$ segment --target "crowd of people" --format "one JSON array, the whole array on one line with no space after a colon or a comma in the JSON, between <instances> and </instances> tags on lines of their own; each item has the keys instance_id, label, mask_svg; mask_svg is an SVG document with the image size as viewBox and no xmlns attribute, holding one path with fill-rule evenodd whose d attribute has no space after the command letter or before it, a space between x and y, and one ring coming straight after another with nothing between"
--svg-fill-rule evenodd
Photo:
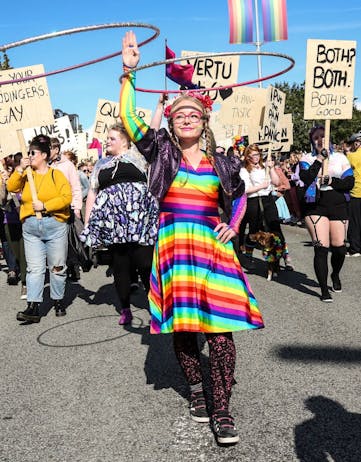
<instances>
[{"instance_id":1,"label":"crowd of people","mask_svg":"<svg viewBox=\"0 0 361 462\"><path fill-rule=\"evenodd\" d=\"M135 33L127 32L123 39L123 69L120 102L120 122L109 128L102 158L78 163L75 152L63 150L58 139L40 135L33 138L26 156L18 153L2 159L0 200L1 204L0 228L1 246L7 266L7 284L21 286L20 298L28 305L17 313L16 320L29 325L40 322L46 275L48 270L50 294L56 317L68 314L63 302L68 280L77 282L81 277L81 264L76 248L70 244L70 227L75 222L82 224L78 237L81 249L89 253L106 252L119 303L119 326L132 323L130 296L132 285L141 281L149 300L150 330L151 334L172 334L175 354L189 387L191 418L197 422L209 422L218 444L236 444L240 439L230 408L236 356L233 332L264 327L262 316L243 267L252 272L255 268L254 250L258 243L253 238L260 230L277 237L285 271L294 271L294 266L281 224L307 227L314 250L313 266L323 303L333 302L328 283L329 265L332 291L342 292L341 272L345 257L361 257L361 132L353 134L342 149L324 145L325 130L320 126L313 127L309 134L311 149L309 153L294 152L282 157L263 152L257 144L218 147L209 125L212 100L198 92L187 91L170 101L165 96L160 99L149 126L136 114L135 72L140 56ZM204 334L209 348L209 374L211 378L211 404L205 398L198 333ZM161 126L162 116L167 120L167 128Z\"/></svg>"}]
</instances>

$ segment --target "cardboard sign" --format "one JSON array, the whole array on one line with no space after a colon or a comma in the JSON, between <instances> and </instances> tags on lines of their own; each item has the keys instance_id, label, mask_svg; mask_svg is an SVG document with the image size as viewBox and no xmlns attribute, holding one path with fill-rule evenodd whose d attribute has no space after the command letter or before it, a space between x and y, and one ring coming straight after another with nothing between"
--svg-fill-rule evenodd
<instances>
[{"instance_id":1,"label":"cardboard sign","mask_svg":"<svg viewBox=\"0 0 361 462\"><path fill-rule=\"evenodd\" d=\"M233 138L238 135L244 135L243 126L241 125L224 124L221 116L220 112L213 111L211 114L210 123L210 128L212 129L217 146L218 145L223 146L226 150L233 145Z\"/></svg>"},{"instance_id":2,"label":"cardboard sign","mask_svg":"<svg viewBox=\"0 0 361 462\"><path fill-rule=\"evenodd\" d=\"M292 114L281 114L280 118L277 125L277 128L272 130L272 133L269 133L268 128L264 128L269 126L267 125L264 127L254 127L248 132L249 144L257 143L262 150L266 150L270 149L275 152L289 152L290 148L293 143L293 129Z\"/></svg>"},{"instance_id":3,"label":"cardboard sign","mask_svg":"<svg viewBox=\"0 0 361 462\"><path fill-rule=\"evenodd\" d=\"M19 151L19 144L16 134L16 130L54 122L53 113L46 80L45 78L39 78L22 82L4 85L0 85L0 140L1 150L7 155ZM43 65L34 65L25 67L5 70L0 70L0 81L16 80L22 78L44 73L44 69Z\"/></svg>"},{"instance_id":4,"label":"cardboard sign","mask_svg":"<svg viewBox=\"0 0 361 462\"><path fill-rule=\"evenodd\" d=\"M102 141L106 140L108 129L113 125L120 122L119 111L119 103L111 101L104 99L99 99L96 111L93 134L93 137L98 139ZM142 117L149 126L151 119L152 115L152 111L148 109L141 108L137 108L136 110L139 117Z\"/></svg>"},{"instance_id":5,"label":"cardboard sign","mask_svg":"<svg viewBox=\"0 0 361 462\"><path fill-rule=\"evenodd\" d=\"M285 104L286 96L283 92L273 86L269 86L267 90L266 105L265 104L264 114L262 122L262 127L264 128L265 134L271 142L272 138L272 132L277 130L281 118L284 113Z\"/></svg>"},{"instance_id":6,"label":"cardboard sign","mask_svg":"<svg viewBox=\"0 0 361 462\"><path fill-rule=\"evenodd\" d=\"M80 133L80 132L75 134L75 136L77 143L77 148L76 153L78 160L79 163L83 160L87 159L87 134L84 132Z\"/></svg>"},{"instance_id":7,"label":"cardboard sign","mask_svg":"<svg viewBox=\"0 0 361 462\"><path fill-rule=\"evenodd\" d=\"M232 95L221 104L219 115L223 124L235 126L241 126L242 130L245 134L253 128L258 128L261 124L261 115L266 102L267 89L250 87L238 87L233 89Z\"/></svg>"},{"instance_id":8,"label":"cardboard sign","mask_svg":"<svg viewBox=\"0 0 361 462\"><path fill-rule=\"evenodd\" d=\"M216 57L208 56L210 57L205 57L182 61L183 64L192 64L194 67L192 82L202 88L214 88L231 84L237 83L239 63L239 56L232 56ZM224 90L209 91L204 93L209 95L211 99L217 102L222 102L231 96L233 92L233 88L223 89ZM181 57L203 54L205 53L194 51L181 51Z\"/></svg>"},{"instance_id":9,"label":"cardboard sign","mask_svg":"<svg viewBox=\"0 0 361 462\"><path fill-rule=\"evenodd\" d=\"M86 159L93 161L93 162L98 160L99 159L99 155L98 150L94 148L89 148L91 149L87 149L87 154Z\"/></svg>"},{"instance_id":10,"label":"cardboard sign","mask_svg":"<svg viewBox=\"0 0 361 462\"><path fill-rule=\"evenodd\" d=\"M60 142L61 146L61 152L68 150L72 150L76 152L77 148L77 141L72 127L68 115L55 119L53 124L44 125L37 127L25 129L22 130L27 145L31 141L33 137L42 134L50 137L51 138L58 138Z\"/></svg>"},{"instance_id":11,"label":"cardboard sign","mask_svg":"<svg viewBox=\"0 0 361 462\"><path fill-rule=\"evenodd\" d=\"M304 115L304 119L352 119L354 85L354 78L356 59L356 41L322 40L308 39L307 44L306 77L305 86Z\"/></svg>"}]
</instances>

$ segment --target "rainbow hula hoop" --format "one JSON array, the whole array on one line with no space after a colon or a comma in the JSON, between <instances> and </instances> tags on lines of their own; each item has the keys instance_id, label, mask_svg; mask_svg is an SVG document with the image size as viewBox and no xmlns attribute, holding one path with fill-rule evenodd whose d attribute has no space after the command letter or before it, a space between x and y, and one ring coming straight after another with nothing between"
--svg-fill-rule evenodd
<instances>
[{"instance_id":1,"label":"rainbow hula hoop","mask_svg":"<svg viewBox=\"0 0 361 462\"><path fill-rule=\"evenodd\" d=\"M295 60L290 56L283 54L271 52L241 52L210 53L200 54L182 57L180 58L173 58L160 61L156 61L130 70L123 73L118 80L121 82L122 78L133 72L161 65L168 64L185 60L207 57L230 56L269 56L276 57L288 60L291 64L286 68L276 73L272 74L256 79L244 82L209 88L192 89L192 91L197 92L215 91L247 85L271 79L280 75L284 74L292 69L295 64ZM185 92L189 90L159 90L139 88L137 86L136 90L142 92L165 94L176 94Z\"/></svg>"},{"instance_id":2,"label":"rainbow hula hoop","mask_svg":"<svg viewBox=\"0 0 361 462\"><path fill-rule=\"evenodd\" d=\"M158 37L160 33L160 29L150 24L126 22L127 23L114 23L86 26L77 28L69 29L37 36L25 39L0 46L0 51L4 53L9 49L25 45L39 41L72 34L97 30L113 28L145 28L153 30L155 33L145 40L139 43L139 47L149 43ZM121 55L122 51L120 51L95 59L78 64L48 72L19 79L0 82L0 86L3 85L17 83L49 76L69 71L94 64Z\"/></svg>"}]
</instances>

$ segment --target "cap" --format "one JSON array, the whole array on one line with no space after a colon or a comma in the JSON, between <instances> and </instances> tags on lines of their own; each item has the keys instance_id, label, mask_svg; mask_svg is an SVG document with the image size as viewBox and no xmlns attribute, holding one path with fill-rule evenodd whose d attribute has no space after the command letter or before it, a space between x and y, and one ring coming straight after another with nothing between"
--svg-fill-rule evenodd
<instances>
[{"instance_id":1,"label":"cap","mask_svg":"<svg viewBox=\"0 0 361 462\"><path fill-rule=\"evenodd\" d=\"M352 143L356 141L361 141L361 131L360 130L359 132L352 134L348 141L348 143Z\"/></svg>"}]
</instances>

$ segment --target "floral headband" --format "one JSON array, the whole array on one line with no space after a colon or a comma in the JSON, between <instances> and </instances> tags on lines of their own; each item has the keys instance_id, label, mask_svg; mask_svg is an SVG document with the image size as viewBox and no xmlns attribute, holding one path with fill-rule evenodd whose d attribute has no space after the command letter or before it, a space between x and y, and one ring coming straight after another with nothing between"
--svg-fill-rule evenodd
<instances>
[{"instance_id":1,"label":"floral headband","mask_svg":"<svg viewBox=\"0 0 361 462\"><path fill-rule=\"evenodd\" d=\"M203 107L209 112L212 110L213 100L207 95L202 95L200 92L188 91L184 93L183 94L183 95L191 97L200 101ZM173 105L176 100L174 102L166 107L164 111L164 116L169 119L172 109Z\"/></svg>"}]
</instances>

